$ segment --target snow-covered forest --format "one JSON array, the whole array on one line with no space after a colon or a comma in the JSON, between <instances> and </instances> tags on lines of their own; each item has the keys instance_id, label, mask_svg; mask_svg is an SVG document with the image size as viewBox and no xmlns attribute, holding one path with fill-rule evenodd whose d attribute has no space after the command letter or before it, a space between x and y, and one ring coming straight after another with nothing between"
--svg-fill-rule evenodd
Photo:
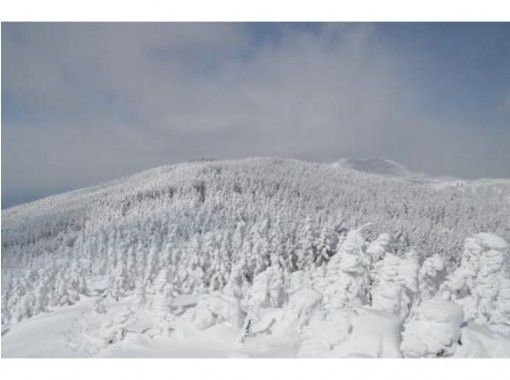
<instances>
[{"instance_id":1,"label":"snow-covered forest","mask_svg":"<svg viewBox=\"0 0 510 380\"><path fill-rule=\"evenodd\" d=\"M165 350L162 341L184 343L193 340L214 345L219 336L233 343L220 352L204 351L204 355L345 357L350 356L399 357L510 356L510 214L510 180L468 181L368 173L340 164L332 165L271 158L257 158L234 161L202 161L161 167L102 185L54 196L2 211L2 355L21 356L27 354L13 342L29 336L51 316L68 311L76 320L67 330L66 353L59 351L54 355L83 356L124 356L133 337L157 344L160 350L131 353L136 356L194 356L193 352ZM52 355L34 350L34 356Z\"/></svg>"}]
</instances>

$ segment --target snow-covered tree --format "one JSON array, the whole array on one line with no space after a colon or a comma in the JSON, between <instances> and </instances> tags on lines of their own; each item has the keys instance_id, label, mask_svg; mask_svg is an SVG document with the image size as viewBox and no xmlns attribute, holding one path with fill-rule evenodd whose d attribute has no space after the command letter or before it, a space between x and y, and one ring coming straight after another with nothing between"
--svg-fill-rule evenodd
<instances>
[{"instance_id":1,"label":"snow-covered tree","mask_svg":"<svg viewBox=\"0 0 510 380\"><path fill-rule=\"evenodd\" d=\"M415 254L409 252L403 258L391 253L387 253L382 261L378 262L375 268L377 272L376 279L372 289L371 299L373 308L378 309L398 315L401 319L405 319L409 313L418 293L418 275L419 265Z\"/></svg>"},{"instance_id":2,"label":"snow-covered tree","mask_svg":"<svg viewBox=\"0 0 510 380\"><path fill-rule=\"evenodd\" d=\"M325 307L330 309L351 306L359 306L368 303L368 287L369 283L368 270L368 258L364 250L365 242L361 233L360 228L349 232L336 253L330 260L327 267L326 278L326 287L324 290L324 301Z\"/></svg>"},{"instance_id":3,"label":"snow-covered tree","mask_svg":"<svg viewBox=\"0 0 510 380\"><path fill-rule=\"evenodd\" d=\"M493 234L487 233L480 233L466 239L465 248L460 265L447 279L440 288L439 293L442 298L454 301L463 306L466 319L474 321L482 325L501 324L510 324L510 314L508 308L508 281L510 277L510 265L509 244L503 239Z\"/></svg>"},{"instance_id":4,"label":"snow-covered tree","mask_svg":"<svg viewBox=\"0 0 510 380\"><path fill-rule=\"evenodd\" d=\"M420 268L418 277L419 281L419 294L422 299L432 299L436 294L440 285L444 282L446 275L446 266L443 257L442 257L436 253L425 260Z\"/></svg>"}]
</instances>

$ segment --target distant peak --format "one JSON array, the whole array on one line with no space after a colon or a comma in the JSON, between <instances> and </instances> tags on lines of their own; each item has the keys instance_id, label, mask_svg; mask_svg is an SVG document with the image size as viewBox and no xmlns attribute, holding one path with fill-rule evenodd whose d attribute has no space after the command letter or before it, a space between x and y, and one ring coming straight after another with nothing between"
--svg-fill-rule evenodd
<instances>
[{"instance_id":1,"label":"distant peak","mask_svg":"<svg viewBox=\"0 0 510 380\"><path fill-rule=\"evenodd\" d=\"M402 177L416 177L420 175L411 171L401 164L392 160L379 158L357 158L353 159L341 159L333 163L331 166L347 168L363 172L378 174L383 175L388 175Z\"/></svg>"}]
</instances>

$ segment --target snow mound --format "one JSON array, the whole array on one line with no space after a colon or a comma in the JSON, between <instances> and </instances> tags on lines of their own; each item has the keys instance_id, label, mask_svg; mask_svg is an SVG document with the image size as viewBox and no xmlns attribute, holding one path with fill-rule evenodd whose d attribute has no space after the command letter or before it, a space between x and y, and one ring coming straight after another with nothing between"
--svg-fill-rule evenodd
<instances>
[{"instance_id":1,"label":"snow mound","mask_svg":"<svg viewBox=\"0 0 510 380\"><path fill-rule=\"evenodd\" d=\"M198 302L194 311L194 322L196 327L201 330L208 328L217 323L228 323L235 327L239 328L243 319L243 313L240 304L239 299L232 295L225 292L214 292L211 294L203 295Z\"/></svg>"},{"instance_id":2,"label":"snow mound","mask_svg":"<svg viewBox=\"0 0 510 380\"><path fill-rule=\"evenodd\" d=\"M393 314L375 310L370 310L361 308L356 310L356 314L352 319L352 332L348 338L342 342L331 351L331 356L338 357L357 357L388 358L401 357L402 355L400 348L400 331L401 325L400 318Z\"/></svg>"},{"instance_id":3,"label":"snow mound","mask_svg":"<svg viewBox=\"0 0 510 380\"><path fill-rule=\"evenodd\" d=\"M484 248L491 249L498 249L503 250L509 247L509 244L501 237L494 234L488 233L479 233L473 236L474 241Z\"/></svg>"},{"instance_id":4,"label":"snow mound","mask_svg":"<svg viewBox=\"0 0 510 380\"><path fill-rule=\"evenodd\" d=\"M311 289L301 289L290 295L288 304L285 315L286 319L297 321L297 325L299 330L309 322L310 318L316 309L317 309L321 306L322 298L321 294Z\"/></svg>"},{"instance_id":5,"label":"snow mound","mask_svg":"<svg viewBox=\"0 0 510 380\"><path fill-rule=\"evenodd\" d=\"M348 338L352 331L352 319L354 315L354 311L350 309L336 309L327 311L319 311L312 315L308 325L303 329L302 336L302 343L298 355L300 357L323 357L331 355L331 351L334 347L339 345L343 341Z\"/></svg>"},{"instance_id":6,"label":"snow mound","mask_svg":"<svg viewBox=\"0 0 510 380\"><path fill-rule=\"evenodd\" d=\"M456 352L454 357L492 358L506 358L510 357L510 341L507 336L494 332L473 324L469 324L468 326L462 329L462 333L460 339L461 343Z\"/></svg>"},{"instance_id":7,"label":"snow mound","mask_svg":"<svg viewBox=\"0 0 510 380\"><path fill-rule=\"evenodd\" d=\"M402 349L406 356L411 357L438 357L451 356L454 352L461 333L461 325L463 321L463 315L462 308L453 302L429 300L423 302L420 306L414 309L404 329L403 336Z\"/></svg>"}]
</instances>

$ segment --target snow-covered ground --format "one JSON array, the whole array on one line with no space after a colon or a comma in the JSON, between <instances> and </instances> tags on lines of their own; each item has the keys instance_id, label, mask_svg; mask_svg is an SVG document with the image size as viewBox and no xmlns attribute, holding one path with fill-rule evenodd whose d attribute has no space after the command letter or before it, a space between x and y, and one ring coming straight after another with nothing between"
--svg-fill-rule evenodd
<instances>
[{"instance_id":1,"label":"snow-covered ground","mask_svg":"<svg viewBox=\"0 0 510 380\"><path fill-rule=\"evenodd\" d=\"M267 329L262 328L261 333L241 339L240 330L226 320L202 330L197 326L194 307L164 326L155 317L156 313L150 303L143 308L133 307L135 302L131 296L117 302L104 301L105 313L99 313L93 308L97 298L87 297L73 305L37 315L14 326L2 336L2 357L36 357L40 358L89 357L228 357L232 358L269 357L399 357L407 356L418 357L428 353L433 357L444 350L449 350L450 356L461 357L510 357L510 337L473 324L463 324L455 304L443 301L430 302L423 306L424 314L406 326L409 330L402 345L401 322L394 314L368 308L340 309L326 312L317 311L305 327L296 322L299 316L291 314L290 309L268 312L271 317L281 317Z\"/></svg>"},{"instance_id":2,"label":"snow-covered ground","mask_svg":"<svg viewBox=\"0 0 510 380\"><path fill-rule=\"evenodd\" d=\"M2 211L2 357L510 357L510 182L503 180L464 181L452 187L438 179L412 178L399 164L370 161L377 174L341 165L312 164L299 161L261 158L237 161L198 162L163 167L98 186L48 198Z\"/></svg>"},{"instance_id":3,"label":"snow-covered ground","mask_svg":"<svg viewBox=\"0 0 510 380\"><path fill-rule=\"evenodd\" d=\"M190 357L280 357L295 356L298 349L297 342L291 336L272 337L268 335L251 338L243 343L240 342L240 330L227 323L219 324L204 330L197 328L193 316L193 308L170 323L163 324L153 306L154 297L148 297L148 303L142 308L133 306L136 301L130 296L118 302L105 300L103 313L96 312L94 305L98 298L92 297L85 297L74 305L38 315L16 325L2 337L2 357ZM179 304L179 297L175 297L174 304Z\"/></svg>"}]
</instances>

